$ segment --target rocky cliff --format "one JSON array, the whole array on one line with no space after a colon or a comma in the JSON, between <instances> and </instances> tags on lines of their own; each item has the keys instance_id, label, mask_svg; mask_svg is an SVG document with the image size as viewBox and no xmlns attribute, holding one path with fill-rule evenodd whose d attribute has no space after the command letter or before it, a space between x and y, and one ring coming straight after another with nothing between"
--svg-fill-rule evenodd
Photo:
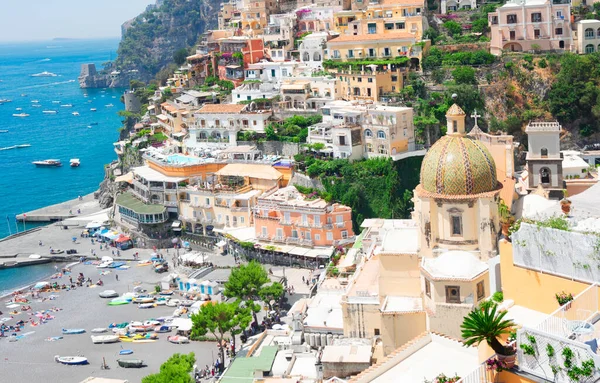
<instances>
[{"instance_id":1,"label":"rocky cliff","mask_svg":"<svg viewBox=\"0 0 600 383\"><path fill-rule=\"evenodd\" d=\"M122 29L123 33L122 40L118 49L118 57L116 61L117 70L123 73L130 73L130 71L137 71L139 79L146 81L153 79L159 71L173 62L173 55L178 49L192 47L198 42L199 37L206 29L215 28L217 24L217 14L222 0L159 0L155 5L150 7L135 19L127 21Z\"/></svg>"}]
</instances>

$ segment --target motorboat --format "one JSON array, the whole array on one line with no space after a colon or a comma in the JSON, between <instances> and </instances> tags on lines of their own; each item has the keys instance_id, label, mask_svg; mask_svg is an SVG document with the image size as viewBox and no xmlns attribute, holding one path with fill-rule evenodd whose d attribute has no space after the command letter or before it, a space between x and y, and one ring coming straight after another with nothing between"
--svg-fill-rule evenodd
<instances>
[{"instance_id":1,"label":"motorboat","mask_svg":"<svg viewBox=\"0 0 600 383\"><path fill-rule=\"evenodd\" d=\"M80 160L78 159L70 159L70 166L73 167L79 167L80 165Z\"/></svg>"},{"instance_id":2,"label":"motorboat","mask_svg":"<svg viewBox=\"0 0 600 383\"><path fill-rule=\"evenodd\" d=\"M120 297L119 298L115 298L111 300L108 304L110 306L114 306L125 305L130 303L130 300Z\"/></svg>"},{"instance_id":3,"label":"motorboat","mask_svg":"<svg viewBox=\"0 0 600 383\"><path fill-rule=\"evenodd\" d=\"M81 114L78 112L73 112L72 115L74 116L78 116Z\"/></svg>"},{"instance_id":4,"label":"motorboat","mask_svg":"<svg viewBox=\"0 0 600 383\"><path fill-rule=\"evenodd\" d=\"M154 330L154 332L159 333L166 333L172 331L171 326L162 325L164 326L157 326Z\"/></svg>"},{"instance_id":5,"label":"motorboat","mask_svg":"<svg viewBox=\"0 0 600 383\"><path fill-rule=\"evenodd\" d=\"M175 336L171 336L167 337L167 340L172 343L176 344L180 344L189 343L189 338L188 338L184 336L174 335Z\"/></svg>"},{"instance_id":6,"label":"motorboat","mask_svg":"<svg viewBox=\"0 0 600 383\"><path fill-rule=\"evenodd\" d=\"M78 356L62 356L55 355L54 360L58 363L59 363L67 365L84 365L88 364L88 359L84 357Z\"/></svg>"},{"instance_id":7,"label":"motorboat","mask_svg":"<svg viewBox=\"0 0 600 383\"><path fill-rule=\"evenodd\" d=\"M31 144L20 144L15 146L17 147L15 148L21 149L19 148L24 148L31 147Z\"/></svg>"},{"instance_id":8,"label":"motorboat","mask_svg":"<svg viewBox=\"0 0 600 383\"><path fill-rule=\"evenodd\" d=\"M49 159L45 160L39 161L34 161L33 164L39 167L58 167L62 166L62 164L60 160L56 159Z\"/></svg>"},{"instance_id":9,"label":"motorboat","mask_svg":"<svg viewBox=\"0 0 600 383\"><path fill-rule=\"evenodd\" d=\"M115 343L119 341L119 336L117 335L93 335L92 334L91 339L94 344Z\"/></svg>"},{"instance_id":10,"label":"motorboat","mask_svg":"<svg viewBox=\"0 0 600 383\"><path fill-rule=\"evenodd\" d=\"M22 108L16 108L16 111L22 111Z\"/></svg>"},{"instance_id":11,"label":"motorboat","mask_svg":"<svg viewBox=\"0 0 600 383\"><path fill-rule=\"evenodd\" d=\"M177 307L179 306L181 301L178 299L170 299L166 304L166 306L171 307Z\"/></svg>"},{"instance_id":12,"label":"motorboat","mask_svg":"<svg viewBox=\"0 0 600 383\"><path fill-rule=\"evenodd\" d=\"M62 102L58 100L55 100L51 102L54 104L59 104Z\"/></svg>"},{"instance_id":13,"label":"motorboat","mask_svg":"<svg viewBox=\"0 0 600 383\"><path fill-rule=\"evenodd\" d=\"M98 110L95 108L91 108L90 111L95 112Z\"/></svg>"},{"instance_id":14,"label":"motorboat","mask_svg":"<svg viewBox=\"0 0 600 383\"><path fill-rule=\"evenodd\" d=\"M21 94L21 97L26 97L29 95L25 94Z\"/></svg>"},{"instance_id":15,"label":"motorboat","mask_svg":"<svg viewBox=\"0 0 600 383\"><path fill-rule=\"evenodd\" d=\"M48 114L56 114L59 113L55 110L45 110L41 113Z\"/></svg>"},{"instance_id":16,"label":"motorboat","mask_svg":"<svg viewBox=\"0 0 600 383\"><path fill-rule=\"evenodd\" d=\"M119 351L119 355L128 355L133 354L133 350L129 349L123 349Z\"/></svg>"},{"instance_id":17,"label":"motorboat","mask_svg":"<svg viewBox=\"0 0 600 383\"><path fill-rule=\"evenodd\" d=\"M21 113L17 114L13 114L13 117L29 117L30 115L26 113Z\"/></svg>"},{"instance_id":18,"label":"motorboat","mask_svg":"<svg viewBox=\"0 0 600 383\"><path fill-rule=\"evenodd\" d=\"M142 303L144 304L139 304L138 307L140 309L147 309L152 308L157 306L153 303Z\"/></svg>"},{"instance_id":19,"label":"motorboat","mask_svg":"<svg viewBox=\"0 0 600 383\"><path fill-rule=\"evenodd\" d=\"M104 106L108 108L110 107L114 107L115 106L111 103L106 105Z\"/></svg>"},{"instance_id":20,"label":"motorboat","mask_svg":"<svg viewBox=\"0 0 600 383\"><path fill-rule=\"evenodd\" d=\"M117 359L117 362L121 368L140 368L144 366L144 364L143 360L139 359Z\"/></svg>"},{"instance_id":21,"label":"motorboat","mask_svg":"<svg viewBox=\"0 0 600 383\"><path fill-rule=\"evenodd\" d=\"M133 303L154 303L154 298L152 297L134 297L132 300Z\"/></svg>"},{"instance_id":22,"label":"motorboat","mask_svg":"<svg viewBox=\"0 0 600 383\"><path fill-rule=\"evenodd\" d=\"M10 131L6 130L0 130L0 133L7 133Z\"/></svg>"},{"instance_id":23,"label":"motorboat","mask_svg":"<svg viewBox=\"0 0 600 383\"><path fill-rule=\"evenodd\" d=\"M64 329L63 327L62 332L64 334L72 335L75 334L81 334L85 333L86 330L84 329Z\"/></svg>"},{"instance_id":24,"label":"motorboat","mask_svg":"<svg viewBox=\"0 0 600 383\"><path fill-rule=\"evenodd\" d=\"M32 107L39 108L42 106L39 104L33 104Z\"/></svg>"},{"instance_id":25,"label":"motorboat","mask_svg":"<svg viewBox=\"0 0 600 383\"><path fill-rule=\"evenodd\" d=\"M63 107L67 107L65 108L72 107L74 106L71 104L64 104L60 106Z\"/></svg>"},{"instance_id":26,"label":"motorboat","mask_svg":"<svg viewBox=\"0 0 600 383\"><path fill-rule=\"evenodd\" d=\"M43 72L35 74L32 74L31 77L57 77L57 75L53 73L46 71Z\"/></svg>"},{"instance_id":27,"label":"motorboat","mask_svg":"<svg viewBox=\"0 0 600 383\"><path fill-rule=\"evenodd\" d=\"M104 291L99 293L99 296L102 298L115 298L119 296L119 295L116 291L112 290L106 290Z\"/></svg>"},{"instance_id":28,"label":"motorboat","mask_svg":"<svg viewBox=\"0 0 600 383\"><path fill-rule=\"evenodd\" d=\"M13 101L9 99L0 99L0 104L11 102Z\"/></svg>"},{"instance_id":29,"label":"motorboat","mask_svg":"<svg viewBox=\"0 0 600 383\"><path fill-rule=\"evenodd\" d=\"M39 100L31 100L31 103L35 103L33 104L39 103Z\"/></svg>"}]
</instances>

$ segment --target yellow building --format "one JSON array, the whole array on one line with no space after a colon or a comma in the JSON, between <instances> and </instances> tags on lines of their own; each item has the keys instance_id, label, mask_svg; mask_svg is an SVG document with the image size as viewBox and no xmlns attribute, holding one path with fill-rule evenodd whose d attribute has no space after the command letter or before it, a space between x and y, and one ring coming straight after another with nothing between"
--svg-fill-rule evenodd
<instances>
[{"instance_id":1,"label":"yellow building","mask_svg":"<svg viewBox=\"0 0 600 383\"><path fill-rule=\"evenodd\" d=\"M342 35L327 42L328 51L327 51L329 59L345 61L356 59L374 58L381 59L389 59L401 56L408 56L411 49L417 41L413 34L406 32L395 32L386 34L380 33L361 35Z\"/></svg>"},{"instance_id":2,"label":"yellow building","mask_svg":"<svg viewBox=\"0 0 600 383\"><path fill-rule=\"evenodd\" d=\"M402 88L408 72L406 67L398 67L393 69L371 70L372 69L360 70L352 70L350 69L337 71L336 76L338 80L336 83L336 99L340 99L348 101L361 100L371 100L376 102L380 101L389 94L399 92Z\"/></svg>"}]
</instances>

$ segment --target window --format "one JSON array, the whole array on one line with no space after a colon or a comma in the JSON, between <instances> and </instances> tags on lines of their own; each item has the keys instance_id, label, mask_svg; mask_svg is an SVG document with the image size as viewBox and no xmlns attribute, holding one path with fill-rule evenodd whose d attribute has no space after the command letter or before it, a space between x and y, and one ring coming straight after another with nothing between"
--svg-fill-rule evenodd
<instances>
[{"instance_id":1,"label":"window","mask_svg":"<svg viewBox=\"0 0 600 383\"><path fill-rule=\"evenodd\" d=\"M564 49L565 47L565 42L562 40L560 40L559 43L559 48Z\"/></svg>"},{"instance_id":2,"label":"window","mask_svg":"<svg viewBox=\"0 0 600 383\"><path fill-rule=\"evenodd\" d=\"M302 214L302 222L303 224L307 224L308 222L308 218L307 214Z\"/></svg>"},{"instance_id":3,"label":"window","mask_svg":"<svg viewBox=\"0 0 600 383\"><path fill-rule=\"evenodd\" d=\"M380 139L385 139L386 137L386 135L384 131L380 130L377 133L377 138Z\"/></svg>"},{"instance_id":4,"label":"window","mask_svg":"<svg viewBox=\"0 0 600 383\"><path fill-rule=\"evenodd\" d=\"M369 23L368 26L368 34L376 34L377 32L376 24L374 23Z\"/></svg>"},{"instance_id":5,"label":"window","mask_svg":"<svg viewBox=\"0 0 600 383\"><path fill-rule=\"evenodd\" d=\"M373 78L368 78L368 83L372 83L373 82Z\"/></svg>"},{"instance_id":6,"label":"window","mask_svg":"<svg viewBox=\"0 0 600 383\"><path fill-rule=\"evenodd\" d=\"M378 149L379 154L385 154L383 155L387 154L387 150L384 145L380 145L379 144Z\"/></svg>"},{"instance_id":7,"label":"window","mask_svg":"<svg viewBox=\"0 0 600 383\"><path fill-rule=\"evenodd\" d=\"M320 241L321 237L320 239L320 234L315 234L315 241Z\"/></svg>"},{"instance_id":8,"label":"window","mask_svg":"<svg viewBox=\"0 0 600 383\"><path fill-rule=\"evenodd\" d=\"M446 296L446 303L461 303L460 296L460 287L458 286L445 286Z\"/></svg>"},{"instance_id":9,"label":"window","mask_svg":"<svg viewBox=\"0 0 600 383\"><path fill-rule=\"evenodd\" d=\"M531 16L531 21L535 23L543 21L542 20L541 13L532 13Z\"/></svg>"},{"instance_id":10,"label":"window","mask_svg":"<svg viewBox=\"0 0 600 383\"><path fill-rule=\"evenodd\" d=\"M341 215L337 215L336 218L336 223L339 224L343 224L343 216Z\"/></svg>"},{"instance_id":11,"label":"window","mask_svg":"<svg viewBox=\"0 0 600 383\"><path fill-rule=\"evenodd\" d=\"M456 133L458 128L457 129L457 125L458 125L456 120L454 120L452 121L453 129L453 133Z\"/></svg>"},{"instance_id":12,"label":"window","mask_svg":"<svg viewBox=\"0 0 600 383\"><path fill-rule=\"evenodd\" d=\"M511 14L507 15L507 23L510 24L516 24L517 22L517 15L515 14Z\"/></svg>"},{"instance_id":13,"label":"window","mask_svg":"<svg viewBox=\"0 0 600 383\"><path fill-rule=\"evenodd\" d=\"M540 32L540 30L538 29L534 29L534 37L535 39L539 39L541 35Z\"/></svg>"},{"instance_id":14,"label":"window","mask_svg":"<svg viewBox=\"0 0 600 383\"><path fill-rule=\"evenodd\" d=\"M482 281L478 283L477 284L477 301L479 301L485 297L485 293L484 282Z\"/></svg>"},{"instance_id":15,"label":"window","mask_svg":"<svg viewBox=\"0 0 600 383\"><path fill-rule=\"evenodd\" d=\"M454 236L462 236L462 220L460 215L452 215L451 218L451 225L452 223L451 231L451 235Z\"/></svg>"},{"instance_id":16,"label":"window","mask_svg":"<svg viewBox=\"0 0 600 383\"><path fill-rule=\"evenodd\" d=\"M362 82L362 78L360 77L358 77L357 80L357 82L360 82L358 83Z\"/></svg>"},{"instance_id":17,"label":"window","mask_svg":"<svg viewBox=\"0 0 600 383\"><path fill-rule=\"evenodd\" d=\"M261 230L263 231L261 233L263 237L267 237L268 233L267 232L267 227L263 226Z\"/></svg>"},{"instance_id":18,"label":"window","mask_svg":"<svg viewBox=\"0 0 600 383\"><path fill-rule=\"evenodd\" d=\"M515 31L511 31L510 30L509 35L510 40L515 40L516 38L516 33Z\"/></svg>"},{"instance_id":19,"label":"window","mask_svg":"<svg viewBox=\"0 0 600 383\"><path fill-rule=\"evenodd\" d=\"M314 215L313 218L314 225L318 227L319 225L320 227L320 216L318 215Z\"/></svg>"},{"instance_id":20,"label":"window","mask_svg":"<svg viewBox=\"0 0 600 383\"><path fill-rule=\"evenodd\" d=\"M305 233L305 237L307 240L311 240L311 233L310 231L306 231Z\"/></svg>"},{"instance_id":21,"label":"window","mask_svg":"<svg viewBox=\"0 0 600 383\"><path fill-rule=\"evenodd\" d=\"M353 50L348 50L348 58L352 58L354 57L354 53Z\"/></svg>"},{"instance_id":22,"label":"window","mask_svg":"<svg viewBox=\"0 0 600 383\"><path fill-rule=\"evenodd\" d=\"M215 125L216 127L220 127L220 120L216 119L218 120L215 120Z\"/></svg>"},{"instance_id":23,"label":"window","mask_svg":"<svg viewBox=\"0 0 600 383\"><path fill-rule=\"evenodd\" d=\"M366 150L368 153L372 153L373 151L373 145L370 143L369 142L366 146Z\"/></svg>"},{"instance_id":24,"label":"window","mask_svg":"<svg viewBox=\"0 0 600 383\"><path fill-rule=\"evenodd\" d=\"M376 328L374 330L374 334L375 336L379 336L380 334L380 330Z\"/></svg>"},{"instance_id":25,"label":"window","mask_svg":"<svg viewBox=\"0 0 600 383\"><path fill-rule=\"evenodd\" d=\"M557 18L562 19L564 19L563 15L561 10L558 10L556 13Z\"/></svg>"},{"instance_id":26,"label":"window","mask_svg":"<svg viewBox=\"0 0 600 383\"><path fill-rule=\"evenodd\" d=\"M205 204L208 208L210 205L210 200L211 199L207 198L205 200Z\"/></svg>"},{"instance_id":27,"label":"window","mask_svg":"<svg viewBox=\"0 0 600 383\"><path fill-rule=\"evenodd\" d=\"M370 57L374 57L375 55L375 50L373 48L369 48L368 51L368 56Z\"/></svg>"},{"instance_id":28,"label":"window","mask_svg":"<svg viewBox=\"0 0 600 383\"><path fill-rule=\"evenodd\" d=\"M431 282L427 279L425 279L425 292L427 296L431 298Z\"/></svg>"},{"instance_id":29,"label":"window","mask_svg":"<svg viewBox=\"0 0 600 383\"><path fill-rule=\"evenodd\" d=\"M282 238L283 236L283 229L281 228L277 228L276 231L276 237Z\"/></svg>"},{"instance_id":30,"label":"window","mask_svg":"<svg viewBox=\"0 0 600 383\"><path fill-rule=\"evenodd\" d=\"M346 230L342 230L344 231L341 231L341 235L342 239L347 239L348 237L348 232Z\"/></svg>"},{"instance_id":31,"label":"window","mask_svg":"<svg viewBox=\"0 0 600 383\"><path fill-rule=\"evenodd\" d=\"M396 25L396 29L405 29L405 23L403 22L397 22Z\"/></svg>"},{"instance_id":32,"label":"window","mask_svg":"<svg viewBox=\"0 0 600 383\"><path fill-rule=\"evenodd\" d=\"M397 82L398 80L398 76L394 75L391 76L391 81L393 82Z\"/></svg>"},{"instance_id":33,"label":"window","mask_svg":"<svg viewBox=\"0 0 600 383\"><path fill-rule=\"evenodd\" d=\"M340 58L340 54L339 50L334 50L333 53L333 57L336 58Z\"/></svg>"},{"instance_id":34,"label":"window","mask_svg":"<svg viewBox=\"0 0 600 383\"><path fill-rule=\"evenodd\" d=\"M386 48L388 47L384 48L384 56L386 57L391 55L391 51L390 48Z\"/></svg>"},{"instance_id":35,"label":"window","mask_svg":"<svg viewBox=\"0 0 600 383\"><path fill-rule=\"evenodd\" d=\"M492 16L491 19L491 24L493 25L497 25L498 23L498 16Z\"/></svg>"},{"instance_id":36,"label":"window","mask_svg":"<svg viewBox=\"0 0 600 383\"><path fill-rule=\"evenodd\" d=\"M239 220L241 224L243 224L245 220L244 217L239 217Z\"/></svg>"},{"instance_id":37,"label":"window","mask_svg":"<svg viewBox=\"0 0 600 383\"><path fill-rule=\"evenodd\" d=\"M543 184L550 184L551 174L548 168L542 168L540 171L540 182Z\"/></svg>"},{"instance_id":38,"label":"window","mask_svg":"<svg viewBox=\"0 0 600 383\"><path fill-rule=\"evenodd\" d=\"M394 28L394 24L392 23L385 23L384 26L385 30L393 30Z\"/></svg>"},{"instance_id":39,"label":"window","mask_svg":"<svg viewBox=\"0 0 600 383\"><path fill-rule=\"evenodd\" d=\"M370 129L366 129L365 132L365 137L369 138L373 137L372 131Z\"/></svg>"},{"instance_id":40,"label":"window","mask_svg":"<svg viewBox=\"0 0 600 383\"><path fill-rule=\"evenodd\" d=\"M593 39L594 37L594 30L591 28L587 28L585 31L585 39Z\"/></svg>"},{"instance_id":41,"label":"window","mask_svg":"<svg viewBox=\"0 0 600 383\"><path fill-rule=\"evenodd\" d=\"M548 155L548 149L546 148L541 148L541 157L546 158ZM593 49L593 46L592 47ZM587 47L586 48L587 50Z\"/></svg>"},{"instance_id":42,"label":"window","mask_svg":"<svg viewBox=\"0 0 600 383\"><path fill-rule=\"evenodd\" d=\"M326 236L327 241L331 241L333 240L333 236L332 232L328 232L327 231Z\"/></svg>"},{"instance_id":43,"label":"window","mask_svg":"<svg viewBox=\"0 0 600 383\"><path fill-rule=\"evenodd\" d=\"M339 145L342 146L346 146L346 136L340 136L338 137L339 141Z\"/></svg>"},{"instance_id":44,"label":"window","mask_svg":"<svg viewBox=\"0 0 600 383\"><path fill-rule=\"evenodd\" d=\"M555 28L555 34L558 35L562 35L563 33L563 28Z\"/></svg>"}]
</instances>

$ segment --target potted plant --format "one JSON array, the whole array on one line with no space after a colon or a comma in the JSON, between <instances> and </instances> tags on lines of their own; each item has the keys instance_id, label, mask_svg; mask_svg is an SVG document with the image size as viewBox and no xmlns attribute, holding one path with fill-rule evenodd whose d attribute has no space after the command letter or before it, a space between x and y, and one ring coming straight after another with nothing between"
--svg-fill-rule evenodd
<instances>
[{"instance_id":1,"label":"potted plant","mask_svg":"<svg viewBox=\"0 0 600 383\"><path fill-rule=\"evenodd\" d=\"M566 305L566 307L567 311L570 307L570 302L574 299L572 294L563 291L555 294L556 299L559 304L561 307Z\"/></svg>"},{"instance_id":2,"label":"potted plant","mask_svg":"<svg viewBox=\"0 0 600 383\"><path fill-rule=\"evenodd\" d=\"M501 198L498 208L500 218L500 222L502 230L502 234L507 238L509 237L509 229L511 225L515 222L515 219L511 212L509 208Z\"/></svg>"},{"instance_id":3,"label":"potted plant","mask_svg":"<svg viewBox=\"0 0 600 383\"><path fill-rule=\"evenodd\" d=\"M563 192L563 198L560 202L562 212L566 215L567 215L570 213L571 207L571 202L568 198L568 193L566 189L564 189Z\"/></svg>"},{"instance_id":4,"label":"potted plant","mask_svg":"<svg viewBox=\"0 0 600 383\"><path fill-rule=\"evenodd\" d=\"M498 338L504 334L509 334L515 325L511 320L504 320L507 311L497 312L497 305L492 305L483 310L476 310L472 311L465 317L461 326L462 336L465 340L465 346L478 345L484 341L496 352L498 361L500 361L509 369L514 366L516 358L516 351L514 347L501 343Z\"/></svg>"}]
</instances>

